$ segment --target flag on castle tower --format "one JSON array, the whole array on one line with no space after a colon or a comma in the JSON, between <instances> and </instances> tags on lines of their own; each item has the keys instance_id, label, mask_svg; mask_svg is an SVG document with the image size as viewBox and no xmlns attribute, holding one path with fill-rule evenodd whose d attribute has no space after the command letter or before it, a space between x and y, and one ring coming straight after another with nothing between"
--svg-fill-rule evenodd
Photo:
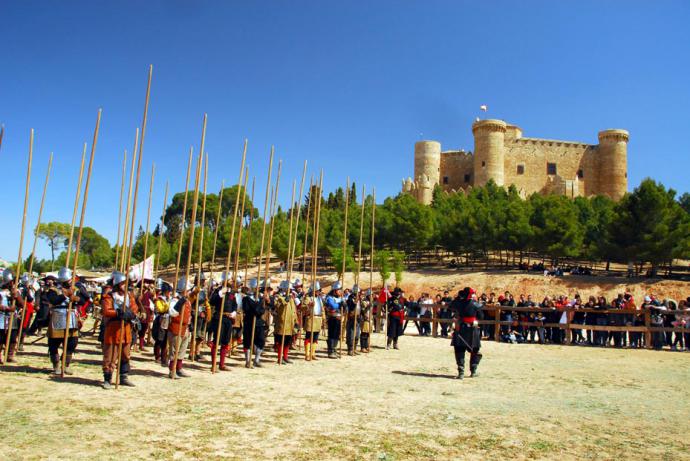
<instances>
[{"instance_id":1,"label":"flag on castle tower","mask_svg":"<svg viewBox=\"0 0 690 461\"><path fill-rule=\"evenodd\" d=\"M487 105L481 105L480 107L480 111L481 110L485 112L487 111Z\"/></svg>"}]
</instances>

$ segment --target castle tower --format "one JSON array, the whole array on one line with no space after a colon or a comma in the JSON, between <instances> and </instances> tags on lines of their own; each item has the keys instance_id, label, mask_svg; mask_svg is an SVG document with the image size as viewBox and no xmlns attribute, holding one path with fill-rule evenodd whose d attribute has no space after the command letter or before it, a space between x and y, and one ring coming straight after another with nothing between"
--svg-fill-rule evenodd
<instances>
[{"instance_id":1,"label":"castle tower","mask_svg":"<svg viewBox=\"0 0 690 461\"><path fill-rule=\"evenodd\" d=\"M597 157L599 168L597 193L608 196L615 200L619 200L627 191L627 144L629 139L629 135L628 131L620 129L610 129L599 132L598 136L599 142Z\"/></svg>"},{"instance_id":2,"label":"castle tower","mask_svg":"<svg viewBox=\"0 0 690 461\"><path fill-rule=\"evenodd\" d=\"M419 187L417 199L424 204L431 204L433 196L433 190L436 185L440 183L441 144L436 141L419 141L415 143L414 162L414 179L420 184L428 187Z\"/></svg>"},{"instance_id":3,"label":"castle tower","mask_svg":"<svg viewBox=\"0 0 690 461\"><path fill-rule=\"evenodd\" d=\"M504 150L505 136L507 127L506 123L500 120L490 119L477 121L473 123L472 130L474 137L474 186L481 186L487 183L489 179L493 179L496 184L500 186L504 186Z\"/></svg>"}]
</instances>

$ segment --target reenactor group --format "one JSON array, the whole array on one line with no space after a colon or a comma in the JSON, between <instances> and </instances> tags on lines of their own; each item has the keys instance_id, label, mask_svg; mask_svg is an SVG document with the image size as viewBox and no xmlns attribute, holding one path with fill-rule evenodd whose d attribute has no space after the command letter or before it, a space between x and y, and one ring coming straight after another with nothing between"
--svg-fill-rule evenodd
<instances>
[{"instance_id":1,"label":"reenactor group","mask_svg":"<svg viewBox=\"0 0 690 461\"><path fill-rule=\"evenodd\" d=\"M188 376L184 369L185 360L210 363L221 371L228 371L227 358L242 346L246 368L261 368L265 347L272 347L279 364L291 364L296 348L304 348L304 360L316 361L320 338L326 337L328 358L338 358L342 354L355 355L357 348L362 352L369 352L372 329L372 309L374 298L370 290L362 292L357 285L345 290L338 281L325 293L317 281L307 289L299 279L281 282L276 291L269 285L252 278L246 283L239 277L233 279L222 272L219 280L207 279L203 273L191 280L182 277L174 287L163 279L139 281L133 275L115 271L93 298L83 283L77 280L68 268L61 268L57 274L34 280L24 274L17 284L11 270L5 270L0 281L0 347L7 348L7 362L14 362L16 351L26 334L35 335L46 329L49 356L54 375L71 375L70 367L86 319L91 312L95 320L93 332L97 333L102 352L103 387L107 389L116 383L133 387L130 377L130 359L132 351L144 351L147 345L153 345L153 359L168 369L168 377L174 379ZM210 358L205 358L202 352L204 345L210 349ZM267 345L270 334L274 345Z\"/></svg>"}]
</instances>

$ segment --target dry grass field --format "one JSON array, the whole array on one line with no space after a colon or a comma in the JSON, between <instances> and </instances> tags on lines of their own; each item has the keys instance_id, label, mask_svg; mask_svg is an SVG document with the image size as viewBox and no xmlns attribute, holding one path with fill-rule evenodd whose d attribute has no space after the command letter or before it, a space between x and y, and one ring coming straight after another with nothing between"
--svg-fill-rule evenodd
<instances>
[{"instance_id":1,"label":"dry grass field","mask_svg":"<svg viewBox=\"0 0 690 461\"><path fill-rule=\"evenodd\" d=\"M132 380L137 387L106 391L100 388L100 353L92 336L82 338L72 378L52 378L48 373L45 343L28 346L15 365L1 368L0 459L283 459L306 460L343 459L388 460L419 459L690 459L690 398L690 354L636 350L617 350L562 346L512 345L484 342L480 378L453 380L456 370L448 340L408 336L401 339L401 351L382 349L383 338L376 334L372 354L334 360L323 357L311 364L300 359L289 365L278 366L272 353L262 369L245 370L236 353L231 371L212 375L207 361L187 367L193 377L169 381L163 368L153 363L150 352L134 353Z\"/></svg>"}]
</instances>

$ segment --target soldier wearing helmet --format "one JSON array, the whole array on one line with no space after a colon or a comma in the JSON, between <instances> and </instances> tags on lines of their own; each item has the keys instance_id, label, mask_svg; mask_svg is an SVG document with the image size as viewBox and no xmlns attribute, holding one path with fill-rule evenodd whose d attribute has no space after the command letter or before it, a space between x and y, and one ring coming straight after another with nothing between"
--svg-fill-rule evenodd
<instances>
[{"instance_id":1,"label":"soldier wearing helmet","mask_svg":"<svg viewBox=\"0 0 690 461\"><path fill-rule=\"evenodd\" d=\"M255 278L249 281L249 293L243 297L242 304L242 308L244 316L243 323L243 343L245 358L245 365L247 368L251 367L252 348L255 348L255 352L253 365L256 367L261 367L261 355L265 346L265 322L263 317L267 310L270 309L271 302L268 289L257 292L258 282Z\"/></svg>"},{"instance_id":2,"label":"soldier wearing helmet","mask_svg":"<svg viewBox=\"0 0 690 461\"><path fill-rule=\"evenodd\" d=\"M47 291L47 297L50 304L50 322L48 332L48 346L50 359L53 366L53 373L60 374L61 357L58 349L63 345L66 328L68 337L67 344L67 351L62 350L65 355L65 374L72 374L69 368L70 362L78 344L78 340L80 324L78 313L78 308L86 305L90 298L83 284L79 283L72 288L73 275L70 269L63 267L58 272L56 290ZM70 304L72 309L68 319Z\"/></svg>"},{"instance_id":3,"label":"soldier wearing helmet","mask_svg":"<svg viewBox=\"0 0 690 461\"><path fill-rule=\"evenodd\" d=\"M368 289L363 297L360 298L360 312L359 316L360 334L360 352L369 352L370 342L370 335L372 331L371 324L372 290Z\"/></svg>"},{"instance_id":4,"label":"soldier wearing helmet","mask_svg":"<svg viewBox=\"0 0 690 461\"><path fill-rule=\"evenodd\" d=\"M21 312L27 303L16 286L14 275L10 269L5 269L2 274L0 294L0 362L1 364L7 351L7 362L16 362L14 357L17 347L17 337L21 320ZM5 352L4 348L7 343L8 335L9 337L9 348Z\"/></svg>"},{"instance_id":5,"label":"soldier wearing helmet","mask_svg":"<svg viewBox=\"0 0 690 461\"><path fill-rule=\"evenodd\" d=\"M210 303L212 310L212 316L208 326L212 338L209 344L212 356L216 355L216 349L220 343L219 370L224 371L229 370L226 366L226 359L233 334L233 321L237 315L238 303L235 295L232 291L226 273L221 274L221 283L211 296ZM219 323L220 321L220 334L217 338Z\"/></svg>"},{"instance_id":6,"label":"soldier wearing helmet","mask_svg":"<svg viewBox=\"0 0 690 461\"><path fill-rule=\"evenodd\" d=\"M193 342L194 346L194 350L190 350L190 359L193 355L195 361L202 360L201 349L204 342L204 337L207 330L209 320L211 317L211 305L209 301L207 282L207 278L204 272L199 275L195 276L194 283L194 287L190 295L190 303L194 306L195 310L193 325L195 337Z\"/></svg>"},{"instance_id":7,"label":"soldier wearing helmet","mask_svg":"<svg viewBox=\"0 0 690 461\"><path fill-rule=\"evenodd\" d=\"M42 329L49 326L50 303L49 302L47 293L50 291L57 291L56 285L57 279L54 275L48 274L43 280L43 284L36 293L34 304L37 309L36 314L32 323L27 332L30 335L38 334Z\"/></svg>"},{"instance_id":8,"label":"soldier wearing helmet","mask_svg":"<svg viewBox=\"0 0 690 461\"><path fill-rule=\"evenodd\" d=\"M152 325L152 336L154 343L154 357L157 362L160 362L161 366L168 366L167 347L167 336L169 321L169 316L168 314L172 291L172 286L160 278L155 281L156 291L154 306L155 316Z\"/></svg>"},{"instance_id":9,"label":"soldier wearing helmet","mask_svg":"<svg viewBox=\"0 0 690 461\"><path fill-rule=\"evenodd\" d=\"M292 286L288 280L283 280L280 285L278 294L275 299L275 327L274 331L277 355L278 354L278 363L292 363L289 359L289 351L295 331L295 324L297 321L297 309L294 296L291 290Z\"/></svg>"},{"instance_id":10,"label":"soldier wearing helmet","mask_svg":"<svg viewBox=\"0 0 690 461\"><path fill-rule=\"evenodd\" d=\"M337 349L340 339L342 323L342 317L345 306L345 300L342 293L342 284L338 280L332 287L325 300L326 313L327 317L327 335L328 358L338 358Z\"/></svg>"},{"instance_id":11,"label":"soldier wearing helmet","mask_svg":"<svg viewBox=\"0 0 690 461\"><path fill-rule=\"evenodd\" d=\"M317 280L312 285L309 294L304 296L300 305L303 318L302 322L304 329L305 360L317 360L316 353L320 333L322 328L324 311L324 300L320 284Z\"/></svg>"},{"instance_id":12,"label":"soldier wearing helmet","mask_svg":"<svg viewBox=\"0 0 690 461\"><path fill-rule=\"evenodd\" d=\"M191 332L189 328L192 320L192 307L189 297L189 291L191 287L186 277L182 277L177 283L177 290L178 298L171 301L169 310L170 322L167 336L168 338L168 349L170 358L169 369L169 376L172 380L177 377L185 377L190 376L183 369L183 359L191 338Z\"/></svg>"},{"instance_id":13,"label":"soldier wearing helmet","mask_svg":"<svg viewBox=\"0 0 690 461\"><path fill-rule=\"evenodd\" d=\"M359 342L361 324L359 320L361 309L361 293L358 285L355 284L346 300L347 313L346 330L346 342L349 356L353 356L355 353L355 349L357 342Z\"/></svg>"},{"instance_id":14,"label":"soldier wearing helmet","mask_svg":"<svg viewBox=\"0 0 690 461\"><path fill-rule=\"evenodd\" d=\"M130 349L132 341L132 322L136 319L138 308L135 298L131 292L125 291L127 282L125 274L115 271L112 275L112 291L102 297L102 314L104 325L103 350L103 388L108 390L111 386L112 374L118 364L120 383L125 386L133 386L128 377L130 369ZM117 354L121 350L120 356Z\"/></svg>"}]
</instances>

